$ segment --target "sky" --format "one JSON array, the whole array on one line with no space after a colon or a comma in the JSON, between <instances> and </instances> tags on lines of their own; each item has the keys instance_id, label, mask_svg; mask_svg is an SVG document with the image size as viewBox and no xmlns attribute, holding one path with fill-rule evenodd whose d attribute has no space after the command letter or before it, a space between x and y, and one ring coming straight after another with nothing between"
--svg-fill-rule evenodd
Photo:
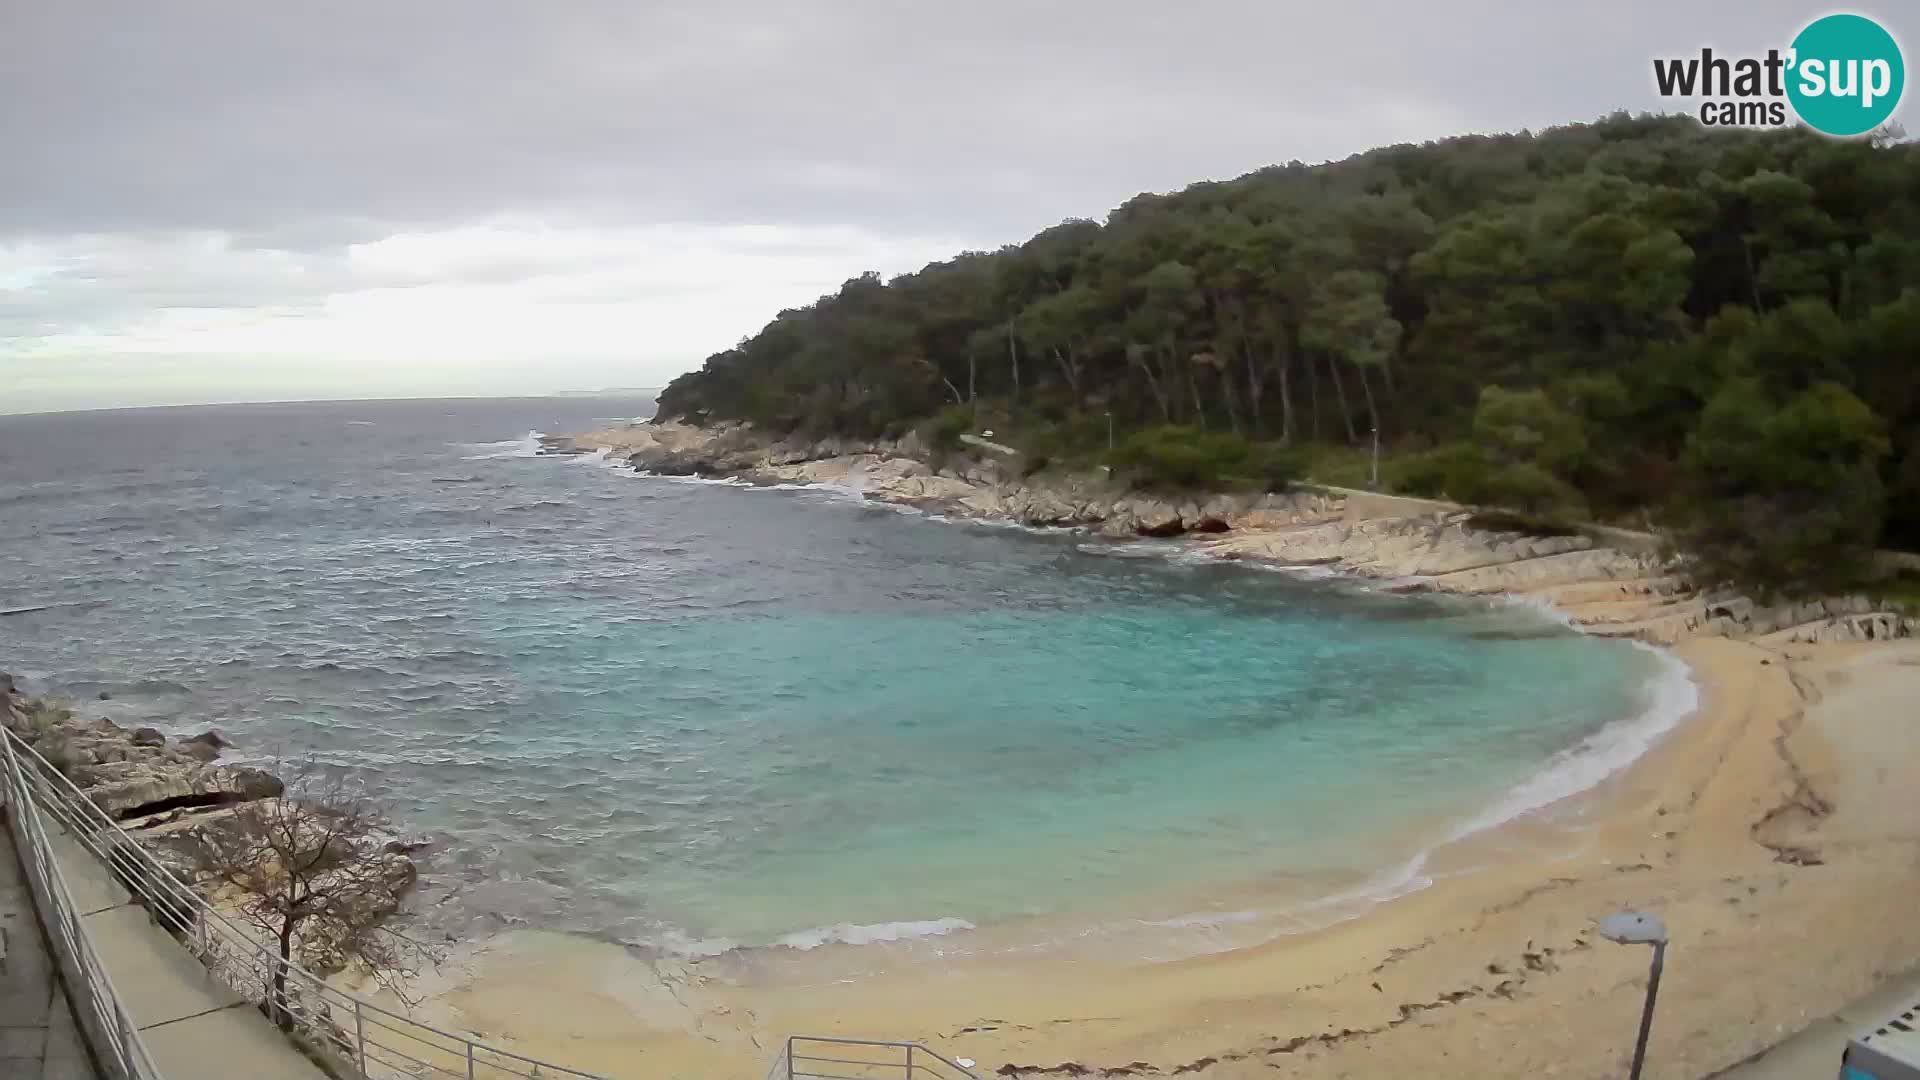
<instances>
[{"instance_id":1,"label":"sky","mask_svg":"<svg viewBox=\"0 0 1920 1080\"><path fill-rule=\"evenodd\" d=\"M1275 162L1332 160L1376 146L1593 119L1615 109L1659 109L1650 60L1715 49L1764 53L1828 8L1783 2L1291 2L1287 0L1032 0L646 3L639 0L340 0L323 4L125 0L0 0L0 413L217 401L528 394L611 387L655 387L861 272L898 274L959 251L1012 243L1066 217L1099 217L1134 194L1234 176ZM1853 6L1901 35L1901 5Z\"/></svg>"}]
</instances>

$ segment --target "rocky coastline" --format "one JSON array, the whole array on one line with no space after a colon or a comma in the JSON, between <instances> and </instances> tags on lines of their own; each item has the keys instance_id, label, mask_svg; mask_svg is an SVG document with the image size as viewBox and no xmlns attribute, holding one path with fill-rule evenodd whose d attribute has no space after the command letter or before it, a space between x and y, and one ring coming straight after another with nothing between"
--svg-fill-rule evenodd
<instances>
[{"instance_id":1,"label":"rocky coastline","mask_svg":"<svg viewBox=\"0 0 1920 1080\"><path fill-rule=\"evenodd\" d=\"M1106 475L1042 469L1029 475L1016 458L990 452L936 454L913 434L898 440L772 438L749 427L657 421L572 435L542 436L542 452L563 455L598 453L648 475L726 478L757 484L820 484L855 490L868 499L950 517L1042 527L1071 527L1112 539L1180 538L1204 556L1324 570L1383 583L1392 590L1509 598L1547 606L1583 632L1668 646L1701 636L1749 639L1768 644L1874 641L1920 636L1920 618L1881 608L1865 595L1768 605L1730 590L1694 590L1651 535L1599 528L1551 537L1486 527L1472 507L1305 484L1279 494L1193 492L1175 495L1127 490Z\"/></svg>"},{"instance_id":2,"label":"rocky coastline","mask_svg":"<svg viewBox=\"0 0 1920 1080\"><path fill-rule=\"evenodd\" d=\"M11 676L0 672L0 723L152 854L167 871L216 906L233 907L228 885L201 872L193 855L199 831L213 828L240 807L268 800L300 797L275 770L220 762L220 757L234 744L218 729L171 737L153 727L126 728L106 717L87 718L73 706L25 695ZM390 840L375 854L384 884L374 903L388 916L399 913L420 872L410 853L415 846ZM309 970L324 976L347 969L353 960L338 943L303 935L296 943L296 959Z\"/></svg>"}]
</instances>

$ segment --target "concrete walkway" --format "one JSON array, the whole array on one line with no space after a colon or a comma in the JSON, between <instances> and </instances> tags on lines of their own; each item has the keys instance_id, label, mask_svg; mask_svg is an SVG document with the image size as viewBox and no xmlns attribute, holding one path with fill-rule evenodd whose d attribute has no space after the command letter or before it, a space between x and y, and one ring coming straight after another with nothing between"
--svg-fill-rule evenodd
<instances>
[{"instance_id":1,"label":"concrete walkway","mask_svg":"<svg viewBox=\"0 0 1920 1080\"><path fill-rule=\"evenodd\" d=\"M1882 1022L1916 999L1920 999L1920 969L1892 980L1878 992L1858 1000L1831 1015L1820 1018L1801 1031L1747 1061L1712 1075L1706 1080L1831 1080L1839 1075L1843 1050L1850 1039Z\"/></svg>"},{"instance_id":2,"label":"concrete walkway","mask_svg":"<svg viewBox=\"0 0 1920 1080\"><path fill-rule=\"evenodd\" d=\"M294 1047L253 1004L218 981L170 935L160 928L94 856L63 835L55 835L56 854L86 931L163 1076L176 1080L326 1080L325 1074Z\"/></svg>"},{"instance_id":3,"label":"concrete walkway","mask_svg":"<svg viewBox=\"0 0 1920 1080\"><path fill-rule=\"evenodd\" d=\"M0 1077L21 1080L96 1080L96 1074L81 1043L56 968L48 954L8 830L0 826Z\"/></svg>"}]
</instances>

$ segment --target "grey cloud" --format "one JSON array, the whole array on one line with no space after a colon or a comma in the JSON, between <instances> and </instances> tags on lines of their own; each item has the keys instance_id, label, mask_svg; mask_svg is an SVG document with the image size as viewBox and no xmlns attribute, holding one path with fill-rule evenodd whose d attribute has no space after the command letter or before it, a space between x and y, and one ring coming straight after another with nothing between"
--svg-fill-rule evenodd
<instances>
[{"instance_id":1,"label":"grey cloud","mask_svg":"<svg viewBox=\"0 0 1920 1080\"><path fill-rule=\"evenodd\" d=\"M159 229L234 231L261 245L319 250L392 231L515 213L574 223L677 221L826 222L1004 238L1070 214L1095 215L1137 190L1169 188L1289 159L1320 160L1384 142L1585 119L1616 107L1655 107L1647 73L1651 52L1777 44L1809 15L1803 5L1774 0L1737 6L1630 1L1611 5L1208 2L904 2L644 4L424 0L314 4L0 1L0 236Z\"/></svg>"}]
</instances>

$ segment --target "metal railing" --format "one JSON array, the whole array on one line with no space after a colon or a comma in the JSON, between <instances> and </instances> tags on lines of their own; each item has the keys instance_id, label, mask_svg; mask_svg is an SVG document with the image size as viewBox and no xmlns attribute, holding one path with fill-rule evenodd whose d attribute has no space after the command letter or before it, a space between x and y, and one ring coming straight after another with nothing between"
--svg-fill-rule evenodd
<instances>
[{"instance_id":1,"label":"metal railing","mask_svg":"<svg viewBox=\"0 0 1920 1080\"><path fill-rule=\"evenodd\" d=\"M81 924L81 916L53 853L40 812L25 783L15 753L16 739L2 727L6 737L0 741L6 772L0 787L8 829L74 1015L94 1053L98 1068L111 1080L162 1080L137 1027Z\"/></svg>"},{"instance_id":2,"label":"metal railing","mask_svg":"<svg viewBox=\"0 0 1920 1080\"><path fill-rule=\"evenodd\" d=\"M976 1073L918 1042L877 1041L835 1037L788 1036L767 1074L767 1080L978 1080Z\"/></svg>"},{"instance_id":3,"label":"metal railing","mask_svg":"<svg viewBox=\"0 0 1920 1080\"><path fill-rule=\"evenodd\" d=\"M115 1080L162 1080L86 937L66 893L46 826L49 822L101 861L138 902L224 985L273 1014L267 1005L276 975L285 972L281 1026L310 1054L322 1059L335 1075L393 1080L608 1080L603 1076L544 1062L425 1024L365 998L338 989L294 963L280 961L277 951L215 910L110 818L68 779L10 731L1 728L10 824L33 883L40 911L64 963L72 960L70 987L87 999L85 1023L103 1067L121 1069Z\"/></svg>"}]
</instances>

